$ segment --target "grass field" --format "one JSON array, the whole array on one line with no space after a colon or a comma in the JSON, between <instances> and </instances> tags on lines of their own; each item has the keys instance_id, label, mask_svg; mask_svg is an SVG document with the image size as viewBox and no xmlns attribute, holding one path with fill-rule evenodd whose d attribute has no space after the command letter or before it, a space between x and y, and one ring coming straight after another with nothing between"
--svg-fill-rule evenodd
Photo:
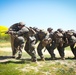
<instances>
[{"instance_id":1,"label":"grass field","mask_svg":"<svg viewBox=\"0 0 76 75\"><path fill-rule=\"evenodd\" d=\"M31 62L30 56L24 52L23 51L23 55L21 59L19 60L9 57L11 56L11 52L0 51L0 75L76 75L76 60L69 58L71 59L67 58L66 60L59 60L61 59L55 60L50 60L48 56L47 57L45 61L40 61L38 56L38 62L34 63L36 62Z\"/></svg>"},{"instance_id":2,"label":"grass field","mask_svg":"<svg viewBox=\"0 0 76 75\"><path fill-rule=\"evenodd\" d=\"M10 47L11 45L9 41L0 41L0 48L3 47Z\"/></svg>"},{"instance_id":3,"label":"grass field","mask_svg":"<svg viewBox=\"0 0 76 75\"><path fill-rule=\"evenodd\" d=\"M76 60L71 58L67 58L64 60L59 59L59 58L56 60L51 60L49 56L50 55L45 54L44 57L45 55L46 59L45 61L40 61L40 59L38 55L37 57L38 61L36 62L31 62L31 59L29 55L25 52L23 52L22 58L19 60L12 58L11 57L11 51L4 51L0 50L0 75L76 75ZM0 42L0 47L2 45L1 49L7 49L7 47L10 47L10 43L6 43L6 47L3 43L1 44Z\"/></svg>"}]
</instances>

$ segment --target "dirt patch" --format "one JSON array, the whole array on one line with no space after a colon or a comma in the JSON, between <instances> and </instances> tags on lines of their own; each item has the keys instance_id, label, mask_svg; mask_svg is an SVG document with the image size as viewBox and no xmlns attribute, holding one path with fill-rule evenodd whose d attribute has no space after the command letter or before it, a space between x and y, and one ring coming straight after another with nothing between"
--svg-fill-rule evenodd
<instances>
[{"instance_id":1,"label":"dirt patch","mask_svg":"<svg viewBox=\"0 0 76 75\"><path fill-rule=\"evenodd\" d=\"M68 57L73 57L74 56L71 50L65 50L65 56ZM11 47L4 47L6 48L2 47L4 48L0 48L0 51L11 52L12 52ZM57 49L55 49L54 52L57 57L60 57L59 53ZM42 50L42 51L44 55L49 54L47 50L46 49L44 53L44 50ZM24 49L23 52L25 52ZM37 50L36 49L36 51L37 51Z\"/></svg>"},{"instance_id":2,"label":"dirt patch","mask_svg":"<svg viewBox=\"0 0 76 75\"><path fill-rule=\"evenodd\" d=\"M2 47L4 48L0 48L0 51L11 52L11 50L12 52L11 47Z\"/></svg>"}]
</instances>

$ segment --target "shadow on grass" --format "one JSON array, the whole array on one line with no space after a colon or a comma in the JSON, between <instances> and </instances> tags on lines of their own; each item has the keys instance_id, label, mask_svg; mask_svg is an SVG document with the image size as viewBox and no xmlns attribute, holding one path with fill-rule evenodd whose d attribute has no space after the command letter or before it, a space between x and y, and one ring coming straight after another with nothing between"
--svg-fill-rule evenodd
<instances>
[{"instance_id":1,"label":"shadow on grass","mask_svg":"<svg viewBox=\"0 0 76 75\"><path fill-rule=\"evenodd\" d=\"M0 64L6 64L10 63L21 64L25 64L23 63L30 64L31 63L31 59L26 57L26 58L17 59L13 58L11 57L13 56L0 56ZM45 58L45 61L56 60L61 60L61 58L52 59L50 58ZM68 57L64 59L67 60L76 60L76 59L71 58L73 57ZM41 61L42 60L38 58L37 61Z\"/></svg>"},{"instance_id":2,"label":"shadow on grass","mask_svg":"<svg viewBox=\"0 0 76 75\"><path fill-rule=\"evenodd\" d=\"M31 59L27 58L22 59L24 58L18 59L12 58L12 56L0 56L0 64L6 64L10 63L21 64L27 63L30 64L31 63Z\"/></svg>"},{"instance_id":3,"label":"shadow on grass","mask_svg":"<svg viewBox=\"0 0 76 75\"><path fill-rule=\"evenodd\" d=\"M46 61L51 60L62 60L60 57L58 58L53 59L51 58L45 58ZM64 59L66 60L76 60L76 58L68 57L66 58Z\"/></svg>"},{"instance_id":4,"label":"shadow on grass","mask_svg":"<svg viewBox=\"0 0 76 75\"><path fill-rule=\"evenodd\" d=\"M0 60L2 60L12 58L12 56L0 56Z\"/></svg>"}]
</instances>

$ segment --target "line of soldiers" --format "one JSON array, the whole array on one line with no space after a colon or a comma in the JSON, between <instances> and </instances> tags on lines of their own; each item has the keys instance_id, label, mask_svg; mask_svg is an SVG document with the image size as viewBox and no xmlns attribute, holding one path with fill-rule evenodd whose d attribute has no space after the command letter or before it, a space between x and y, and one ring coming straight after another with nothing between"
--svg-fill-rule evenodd
<instances>
[{"instance_id":1,"label":"line of soldiers","mask_svg":"<svg viewBox=\"0 0 76 75\"><path fill-rule=\"evenodd\" d=\"M74 57L75 59L76 57L76 49L75 45L76 41L76 32L73 30L64 31L61 29L56 30L58 31L53 31L53 30L52 28L48 28L47 31L47 32L43 30L39 29L35 27L28 27L22 22L18 22L20 23L16 23L11 26L6 33L10 34L11 40L12 53L12 57L16 58L15 57L15 56L18 51L18 55L17 59L20 59L22 55L22 50L24 46L24 50L31 56L31 60L34 62L38 61L37 60L35 48L35 44L39 41L40 41L37 48L38 55L40 56L41 60L45 60L44 55L43 57L42 49L45 47L47 51L48 51L51 56L51 59L56 59L54 52L55 48L57 48L60 55L63 60L65 59L65 55L64 51L65 47L70 46L72 53L73 51Z\"/></svg>"}]
</instances>

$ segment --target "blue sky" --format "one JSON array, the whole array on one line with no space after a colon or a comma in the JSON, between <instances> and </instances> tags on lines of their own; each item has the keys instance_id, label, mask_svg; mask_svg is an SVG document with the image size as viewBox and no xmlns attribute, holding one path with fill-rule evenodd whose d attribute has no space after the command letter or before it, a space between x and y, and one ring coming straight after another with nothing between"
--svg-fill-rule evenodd
<instances>
[{"instance_id":1,"label":"blue sky","mask_svg":"<svg viewBox=\"0 0 76 75\"><path fill-rule=\"evenodd\" d=\"M76 27L76 0L0 0L0 25L1 25L9 27L13 24L18 22L22 22L21 21L26 23L26 26L37 27L43 29L48 29L46 28L51 27L55 30L59 28L62 28L64 30L74 29L75 31Z\"/></svg>"}]
</instances>

